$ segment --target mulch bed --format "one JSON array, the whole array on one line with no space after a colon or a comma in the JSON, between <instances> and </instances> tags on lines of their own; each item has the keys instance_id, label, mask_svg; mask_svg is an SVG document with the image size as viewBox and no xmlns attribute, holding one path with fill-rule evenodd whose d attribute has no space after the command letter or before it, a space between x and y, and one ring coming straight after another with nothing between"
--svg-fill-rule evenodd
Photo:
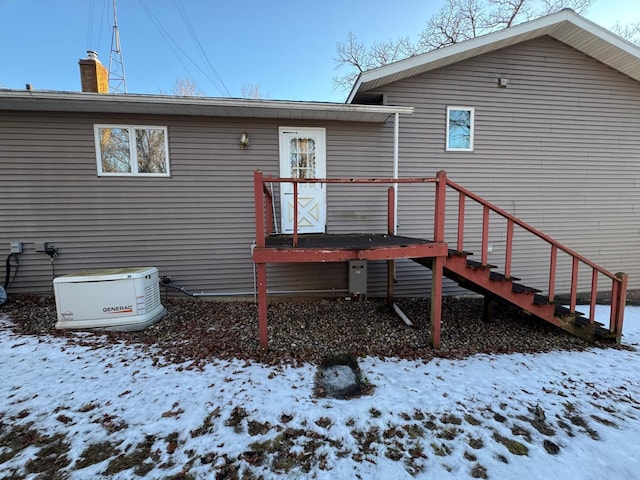
<instances>
[{"instance_id":1,"label":"mulch bed","mask_svg":"<svg viewBox=\"0 0 640 480\"><path fill-rule=\"evenodd\" d=\"M447 297L443 300L441 349L431 349L429 341L429 300L421 298L399 298L396 302L415 325L409 328L387 305L386 301L377 299L360 302L337 299L309 300L297 302L272 302L269 306L269 351L259 350L257 305L246 302L214 302L201 299L169 297L162 300L169 312L159 323L140 332L111 332L93 331L92 336L102 339L96 343L124 342L135 344L159 354L168 362L177 363L187 362L191 368L200 367L215 359L240 359L261 361L269 364L309 362L318 363L325 356L337 353L348 353L359 356L391 357L409 359L462 358L479 353L538 352L556 350L582 350L589 344L553 326L505 305L497 304L494 309L494 321L487 323L482 321L482 299L467 297ZM56 311L53 297L19 296L0 306L0 313L8 314L18 332L37 335L47 334L74 339L79 337L72 331L55 331Z\"/></svg>"}]
</instances>

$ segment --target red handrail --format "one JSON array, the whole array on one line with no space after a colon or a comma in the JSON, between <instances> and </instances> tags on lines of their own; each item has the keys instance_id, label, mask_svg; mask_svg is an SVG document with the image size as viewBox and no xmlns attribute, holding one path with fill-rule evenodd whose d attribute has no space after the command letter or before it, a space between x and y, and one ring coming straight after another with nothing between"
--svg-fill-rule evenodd
<instances>
[{"instance_id":1,"label":"red handrail","mask_svg":"<svg viewBox=\"0 0 640 480\"><path fill-rule=\"evenodd\" d=\"M298 240L298 184L390 184L439 183L439 179L435 177L405 178L283 178L265 175L257 169L254 173L254 191L256 211L256 246L264 246L265 238L273 233L273 221L271 214L273 207L273 194L266 183L291 183L293 187L293 247L297 246ZM387 194L388 230L393 231L392 225L395 225L394 190L390 189ZM435 225L435 237L444 239L444 216L440 225ZM442 188L437 188L437 192L444 189L444 183ZM267 208L265 213L265 203ZM439 207L435 207L437 212Z\"/></svg>"},{"instance_id":2,"label":"red handrail","mask_svg":"<svg viewBox=\"0 0 640 480\"><path fill-rule=\"evenodd\" d=\"M448 179L444 176L447 185L459 193L457 245L458 252L462 252L464 248L464 220L465 198L471 199L483 207L482 236L482 264L487 265L487 252L489 232L489 211L494 212L507 220L507 232L505 260L505 277L510 278L513 247L513 226L517 225L547 243L551 246L548 292L548 301L553 304L555 292L555 281L557 266L557 250L562 251L572 258L570 301L570 311L575 312L578 284L578 270L580 263L592 269L589 321L594 322L597 293L597 276L600 274L612 279L611 300L610 331L620 336L622 326L626 296L627 275L623 273L612 273L518 218L458 184Z\"/></svg>"}]
</instances>

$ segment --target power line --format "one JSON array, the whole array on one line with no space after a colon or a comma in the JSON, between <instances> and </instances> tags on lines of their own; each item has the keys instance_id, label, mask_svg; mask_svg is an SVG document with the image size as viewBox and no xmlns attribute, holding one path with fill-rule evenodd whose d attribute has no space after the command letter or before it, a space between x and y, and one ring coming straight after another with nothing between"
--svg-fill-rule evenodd
<instances>
[{"instance_id":1,"label":"power line","mask_svg":"<svg viewBox=\"0 0 640 480\"><path fill-rule=\"evenodd\" d=\"M99 53L103 35L102 35L105 19L108 21L108 6L109 0L101 0L102 6L102 10L99 14L99 28L94 30L96 14L96 6L99 0L91 0L89 11L89 18L87 24L87 50L93 50Z\"/></svg>"},{"instance_id":2,"label":"power line","mask_svg":"<svg viewBox=\"0 0 640 480\"><path fill-rule=\"evenodd\" d=\"M223 90L229 98L231 95L219 74L214 67L201 43L184 7L181 0L173 0L177 8L182 17L183 21L187 27L191 35L194 42L198 48L202 57L209 69L209 70L218 81Z\"/></svg>"},{"instance_id":3,"label":"power line","mask_svg":"<svg viewBox=\"0 0 640 480\"><path fill-rule=\"evenodd\" d=\"M225 86L217 81L211 74L202 68L199 62L194 61L191 57L174 39L168 31L164 28L159 20L144 3L142 0L137 0L140 4L149 18L156 27L187 72L189 72L180 55L175 49L179 50L183 56L191 62L214 86L222 96L230 96L230 95Z\"/></svg>"}]
</instances>

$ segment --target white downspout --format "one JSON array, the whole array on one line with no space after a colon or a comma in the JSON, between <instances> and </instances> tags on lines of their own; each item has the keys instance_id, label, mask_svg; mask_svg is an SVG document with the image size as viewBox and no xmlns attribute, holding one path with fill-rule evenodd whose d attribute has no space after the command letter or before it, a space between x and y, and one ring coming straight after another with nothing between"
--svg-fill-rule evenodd
<instances>
[{"instance_id":1,"label":"white downspout","mask_svg":"<svg viewBox=\"0 0 640 480\"><path fill-rule=\"evenodd\" d=\"M399 113L396 111L394 121L394 139L393 162L393 179L398 179L399 163ZM394 227L394 235L397 235L398 225L398 185L400 184L394 183L394 216L395 220ZM409 326L413 326L413 324L396 303L393 303L394 310L401 319ZM397 263L394 262L394 268L393 277L395 282Z\"/></svg>"},{"instance_id":2,"label":"white downspout","mask_svg":"<svg viewBox=\"0 0 640 480\"><path fill-rule=\"evenodd\" d=\"M393 178L396 179L398 178L399 163L399 114L397 111L394 115L394 138L393 161ZM394 185L394 228L393 232L395 236L397 234L398 218L398 185L396 182Z\"/></svg>"}]
</instances>

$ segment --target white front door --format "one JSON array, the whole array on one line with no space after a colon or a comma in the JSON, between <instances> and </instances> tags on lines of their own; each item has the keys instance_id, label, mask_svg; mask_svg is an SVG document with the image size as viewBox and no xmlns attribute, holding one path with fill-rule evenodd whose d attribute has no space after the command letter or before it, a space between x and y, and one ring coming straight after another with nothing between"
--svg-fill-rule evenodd
<instances>
[{"instance_id":1,"label":"white front door","mask_svg":"<svg viewBox=\"0 0 640 480\"><path fill-rule=\"evenodd\" d=\"M280 141L280 177L285 178L326 178L326 161L325 128L298 128L280 127L279 131ZM318 183L300 183L298 187L298 233L324 233L326 220L326 184ZM293 233L294 214L293 199L293 184L281 184L281 216L283 233Z\"/></svg>"}]
</instances>

